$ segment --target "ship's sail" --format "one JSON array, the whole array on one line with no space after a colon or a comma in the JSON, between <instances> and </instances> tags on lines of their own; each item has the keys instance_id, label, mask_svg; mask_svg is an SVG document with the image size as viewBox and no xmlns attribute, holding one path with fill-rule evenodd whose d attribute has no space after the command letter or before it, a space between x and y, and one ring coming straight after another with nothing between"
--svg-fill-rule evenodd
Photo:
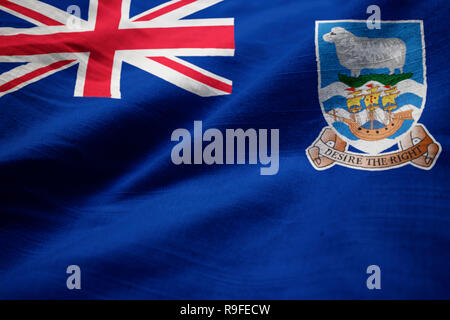
<instances>
[{"instance_id":1,"label":"ship's sail","mask_svg":"<svg viewBox=\"0 0 450 320\"><path fill-rule=\"evenodd\" d=\"M398 92L396 87L390 88L390 86L387 86L388 89L384 91L384 95L382 98L382 108L383 110L388 112L388 121L385 123L390 123L392 119L391 115L393 110L397 108L397 104L396 99L399 96L400 92Z\"/></svg>"},{"instance_id":2,"label":"ship's sail","mask_svg":"<svg viewBox=\"0 0 450 320\"><path fill-rule=\"evenodd\" d=\"M357 95L359 96L348 98L347 100L347 104L348 108L361 107L361 105L362 95Z\"/></svg>"},{"instance_id":3,"label":"ship's sail","mask_svg":"<svg viewBox=\"0 0 450 320\"><path fill-rule=\"evenodd\" d=\"M396 98L399 96L399 92L392 94L383 96L382 99L382 104L384 109L386 109L391 106L395 106L394 109L396 106Z\"/></svg>"},{"instance_id":4,"label":"ship's sail","mask_svg":"<svg viewBox=\"0 0 450 320\"><path fill-rule=\"evenodd\" d=\"M390 89L384 90L384 92L387 96L388 95L396 92L397 91L397 87L394 87L390 88L390 86L385 86Z\"/></svg>"},{"instance_id":5,"label":"ship's sail","mask_svg":"<svg viewBox=\"0 0 450 320\"><path fill-rule=\"evenodd\" d=\"M378 88L380 87L372 87L368 90L369 94L365 95L364 103L369 110L374 110L378 108L379 106L379 101L382 91L378 91Z\"/></svg>"},{"instance_id":6,"label":"ship's sail","mask_svg":"<svg viewBox=\"0 0 450 320\"><path fill-rule=\"evenodd\" d=\"M356 118L356 113L360 112L362 109L361 102L364 95L361 95L362 91L362 90L355 91L354 88L350 88L349 91L352 91L347 99L347 105L348 111L353 114L352 115L353 121L357 121Z\"/></svg>"}]
</instances>

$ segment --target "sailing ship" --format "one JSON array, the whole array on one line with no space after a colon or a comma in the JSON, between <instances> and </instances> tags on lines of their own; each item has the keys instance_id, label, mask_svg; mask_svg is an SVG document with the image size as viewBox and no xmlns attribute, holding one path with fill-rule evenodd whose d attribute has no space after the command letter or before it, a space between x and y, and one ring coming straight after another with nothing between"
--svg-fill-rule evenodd
<instances>
[{"instance_id":1,"label":"sailing ship","mask_svg":"<svg viewBox=\"0 0 450 320\"><path fill-rule=\"evenodd\" d=\"M391 136L400 129L405 120L413 120L412 114L413 110L409 110L397 113L393 112L398 106L396 100L400 93L396 87L385 86L385 91L378 86L367 85L366 94L363 94L363 89L357 90L354 88L345 89L349 91L347 99L347 111L352 114L351 118L338 117L334 109L332 114L334 121L338 121L346 123L353 134L360 139L368 141L375 141L384 139ZM360 114L365 111L367 114L367 121L363 123L356 118L356 114ZM365 109L362 105L362 101L364 101ZM384 117L379 115L384 113Z\"/></svg>"}]
</instances>

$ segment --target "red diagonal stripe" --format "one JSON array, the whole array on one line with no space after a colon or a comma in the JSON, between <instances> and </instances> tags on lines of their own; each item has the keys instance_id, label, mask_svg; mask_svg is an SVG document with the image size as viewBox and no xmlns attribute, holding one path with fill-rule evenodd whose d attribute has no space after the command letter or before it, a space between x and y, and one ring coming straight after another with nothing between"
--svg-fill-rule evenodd
<instances>
[{"instance_id":1,"label":"red diagonal stripe","mask_svg":"<svg viewBox=\"0 0 450 320\"><path fill-rule=\"evenodd\" d=\"M181 1L172 4L150 13L134 21L149 21L168 13L182 7L194 2L198 1L196 0L179 0Z\"/></svg>"},{"instance_id":2,"label":"red diagonal stripe","mask_svg":"<svg viewBox=\"0 0 450 320\"><path fill-rule=\"evenodd\" d=\"M63 67L75 61L76 60L62 60L64 61L59 61L44 67L35 70L31 72L20 77L10 81L0 86L0 92L5 92L12 89L17 86L28 81L52 71Z\"/></svg>"},{"instance_id":3,"label":"red diagonal stripe","mask_svg":"<svg viewBox=\"0 0 450 320\"><path fill-rule=\"evenodd\" d=\"M228 84L214 78L208 76L175 61L165 57L148 57L148 58L180 73L199 82L216 89L230 94L232 93L232 86Z\"/></svg>"},{"instance_id":4,"label":"red diagonal stripe","mask_svg":"<svg viewBox=\"0 0 450 320\"><path fill-rule=\"evenodd\" d=\"M0 6L2 6L16 12L33 19L45 25L52 26L63 25L63 24L59 22L41 14L37 12L22 6L18 5L7 0L0 0Z\"/></svg>"}]
</instances>

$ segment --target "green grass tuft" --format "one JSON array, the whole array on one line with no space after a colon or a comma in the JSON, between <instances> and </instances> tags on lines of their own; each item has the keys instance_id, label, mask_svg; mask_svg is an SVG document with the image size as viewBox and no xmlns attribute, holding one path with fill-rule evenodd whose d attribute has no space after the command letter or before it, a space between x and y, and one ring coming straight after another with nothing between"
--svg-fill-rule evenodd
<instances>
[{"instance_id":1,"label":"green grass tuft","mask_svg":"<svg viewBox=\"0 0 450 320\"><path fill-rule=\"evenodd\" d=\"M355 78L347 76L342 74L338 74L339 80L350 87L358 88L370 81L376 81L381 83L386 86L390 85L393 86L402 81L411 78L413 75L413 73L405 73L403 74L395 74L391 75L385 74L377 74L361 75Z\"/></svg>"}]
</instances>

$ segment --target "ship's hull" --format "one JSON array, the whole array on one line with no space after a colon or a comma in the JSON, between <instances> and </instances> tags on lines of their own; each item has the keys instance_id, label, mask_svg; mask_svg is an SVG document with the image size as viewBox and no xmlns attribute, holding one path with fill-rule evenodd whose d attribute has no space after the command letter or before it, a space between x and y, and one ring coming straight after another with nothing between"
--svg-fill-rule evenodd
<instances>
[{"instance_id":1,"label":"ship's hull","mask_svg":"<svg viewBox=\"0 0 450 320\"><path fill-rule=\"evenodd\" d=\"M359 125L353 120L344 118L343 120L348 126L353 135L360 139L367 141L376 141L381 140L387 138L391 136L399 130L403 124L404 120L414 120L412 116L412 109L407 111L401 112L394 114L392 120L389 124L384 127L376 129L370 129L364 128Z\"/></svg>"}]
</instances>

